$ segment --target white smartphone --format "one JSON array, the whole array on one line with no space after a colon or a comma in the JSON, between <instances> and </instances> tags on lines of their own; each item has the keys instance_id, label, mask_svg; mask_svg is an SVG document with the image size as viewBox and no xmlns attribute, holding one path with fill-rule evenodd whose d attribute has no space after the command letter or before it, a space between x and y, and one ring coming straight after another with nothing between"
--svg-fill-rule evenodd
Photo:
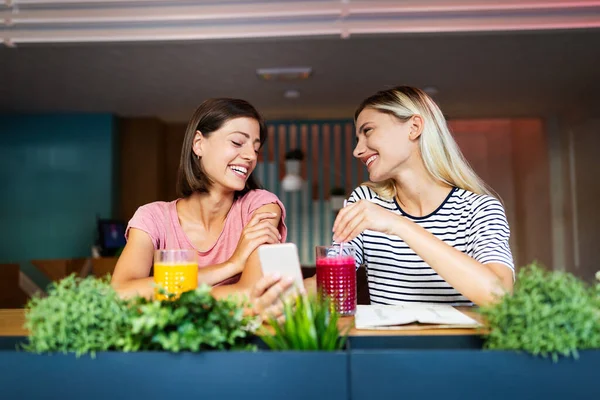
<instances>
[{"instance_id":1,"label":"white smartphone","mask_svg":"<svg viewBox=\"0 0 600 400\"><path fill-rule=\"evenodd\" d=\"M277 273L284 277L289 277L293 279L294 285L298 288L303 288L303 278L296 245L292 243L285 243L281 244L266 244L259 247L258 250L263 275L268 275Z\"/></svg>"}]
</instances>

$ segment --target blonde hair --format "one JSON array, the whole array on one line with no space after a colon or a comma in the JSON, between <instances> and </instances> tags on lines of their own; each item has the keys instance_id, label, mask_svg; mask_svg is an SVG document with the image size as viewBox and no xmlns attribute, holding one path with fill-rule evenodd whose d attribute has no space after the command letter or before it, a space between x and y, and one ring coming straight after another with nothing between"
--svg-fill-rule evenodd
<instances>
[{"instance_id":1,"label":"blonde hair","mask_svg":"<svg viewBox=\"0 0 600 400\"><path fill-rule=\"evenodd\" d=\"M440 109L430 97L420 89L407 86L400 86L387 90L381 91L363 101L355 113L355 122L362 111L367 107L391 115L404 122L408 120L415 115L419 115L423 120L423 130L419 138L419 145L421 154L426 170L436 179L449 185L453 186L479 194L493 195L491 190L485 183L473 170L464 157L448 128L445 118ZM366 182L365 185L371 188L379 195L385 198L392 198L396 196L396 187L392 178L381 182Z\"/></svg>"}]
</instances>

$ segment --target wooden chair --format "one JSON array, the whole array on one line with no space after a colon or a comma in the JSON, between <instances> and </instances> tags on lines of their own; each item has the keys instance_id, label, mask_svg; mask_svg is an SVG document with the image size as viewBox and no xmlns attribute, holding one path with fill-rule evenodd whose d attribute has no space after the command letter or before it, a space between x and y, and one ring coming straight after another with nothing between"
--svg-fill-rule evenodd
<instances>
[{"instance_id":1,"label":"wooden chair","mask_svg":"<svg viewBox=\"0 0 600 400\"><path fill-rule=\"evenodd\" d=\"M108 274L112 275L119 257L102 257L100 258L94 258L91 260L92 266L92 274L97 277L103 277Z\"/></svg>"},{"instance_id":2,"label":"wooden chair","mask_svg":"<svg viewBox=\"0 0 600 400\"><path fill-rule=\"evenodd\" d=\"M357 304L361 304L366 305L370 304L370 298L368 284L368 279L366 269L363 265L357 271Z\"/></svg>"},{"instance_id":3,"label":"wooden chair","mask_svg":"<svg viewBox=\"0 0 600 400\"><path fill-rule=\"evenodd\" d=\"M0 308L23 308L28 300L28 296L26 294L21 288L19 283L20 281L20 268L19 264L0 264Z\"/></svg>"},{"instance_id":4,"label":"wooden chair","mask_svg":"<svg viewBox=\"0 0 600 400\"><path fill-rule=\"evenodd\" d=\"M52 281L58 281L74 273L80 276L86 276L89 272L89 268L86 264L89 260L86 258L77 258L73 259L59 259L37 260L32 260L31 264L37 268Z\"/></svg>"}]
</instances>

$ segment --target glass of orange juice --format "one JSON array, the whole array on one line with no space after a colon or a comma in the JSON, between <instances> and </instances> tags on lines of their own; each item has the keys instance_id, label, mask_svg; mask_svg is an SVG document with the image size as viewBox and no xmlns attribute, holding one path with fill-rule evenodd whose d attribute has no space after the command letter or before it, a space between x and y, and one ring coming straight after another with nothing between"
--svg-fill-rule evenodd
<instances>
[{"instance_id":1,"label":"glass of orange juice","mask_svg":"<svg viewBox=\"0 0 600 400\"><path fill-rule=\"evenodd\" d=\"M155 298L159 300L166 300L168 297L159 293L159 289L163 288L167 293L175 295L176 299L183 292L196 289L198 285L198 271L197 256L195 251L186 249L176 249L174 250L156 250L154 257L154 282L156 286L155 291Z\"/></svg>"}]
</instances>

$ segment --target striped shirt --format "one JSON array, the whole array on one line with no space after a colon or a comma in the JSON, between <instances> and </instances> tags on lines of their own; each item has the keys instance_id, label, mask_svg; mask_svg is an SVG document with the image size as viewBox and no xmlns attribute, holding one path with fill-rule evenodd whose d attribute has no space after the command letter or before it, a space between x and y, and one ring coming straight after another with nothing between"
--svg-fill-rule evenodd
<instances>
[{"instance_id":1,"label":"striped shirt","mask_svg":"<svg viewBox=\"0 0 600 400\"><path fill-rule=\"evenodd\" d=\"M510 231L502 204L496 199L490 196L478 194L454 187L441 205L430 214L422 217L414 217L404 212L396 200L387 200L380 197L372 190L365 186L361 186L353 191L347 202L353 203L363 199L370 201L398 215L402 215L425 229L446 243L482 263L497 263L504 264L514 272L513 260L509 244ZM444 303L452 305L472 305L472 303L446 282L399 237L366 230L350 242L356 249L357 264L367 266L368 283L371 304L396 304L400 302L415 302Z\"/></svg>"}]
</instances>

